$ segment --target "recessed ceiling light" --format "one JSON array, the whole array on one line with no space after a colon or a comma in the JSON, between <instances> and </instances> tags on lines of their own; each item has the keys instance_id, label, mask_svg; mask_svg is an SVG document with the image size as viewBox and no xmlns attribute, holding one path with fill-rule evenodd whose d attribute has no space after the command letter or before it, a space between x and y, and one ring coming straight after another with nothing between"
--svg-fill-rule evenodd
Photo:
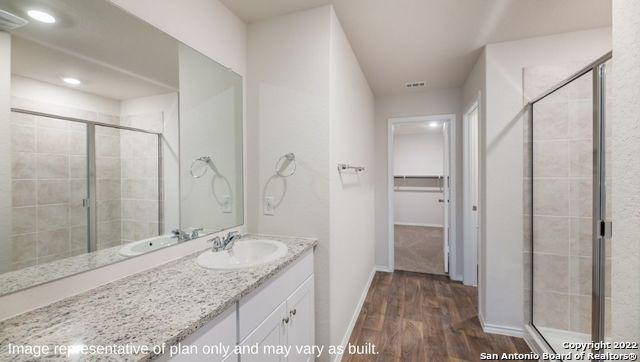
<instances>
[{"instance_id":1,"label":"recessed ceiling light","mask_svg":"<svg viewBox=\"0 0 640 362\"><path fill-rule=\"evenodd\" d=\"M81 83L81 81L75 78L66 77L61 79L67 84L76 85L80 85Z\"/></svg>"},{"instance_id":2,"label":"recessed ceiling light","mask_svg":"<svg viewBox=\"0 0 640 362\"><path fill-rule=\"evenodd\" d=\"M435 121L431 122L430 121L429 125L431 128L435 128L439 126L439 123Z\"/></svg>"},{"instance_id":3,"label":"recessed ceiling light","mask_svg":"<svg viewBox=\"0 0 640 362\"><path fill-rule=\"evenodd\" d=\"M31 10L27 11L27 13L30 17L38 21L49 24L54 23L56 22L56 18L50 14L43 11L37 10Z\"/></svg>"}]
</instances>

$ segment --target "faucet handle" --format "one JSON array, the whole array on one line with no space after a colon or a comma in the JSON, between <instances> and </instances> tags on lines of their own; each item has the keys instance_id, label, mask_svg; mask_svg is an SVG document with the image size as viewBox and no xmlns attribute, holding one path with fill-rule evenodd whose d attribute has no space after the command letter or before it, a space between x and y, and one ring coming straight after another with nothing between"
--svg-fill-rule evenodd
<instances>
[{"instance_id":1,"label":"faucet handle","mask_svg":"<svg viewBox=\"0 0 640 362\"><path fill-rule=\"evenodd\" d=\"M207 242L212 244L212 251L216 252L221 250L224 248L224 244L220 237L218 236L216 236L212 238L207 240Z\"/></svg>"},{"instance_id":2,"label":"faucet handle","mask_svg":"<svg viewBox=\"0 0 640 362\"><path fill-rule=\"evenodd\" d=\"M193 239L199 237L201 231L204 231L204 228L200 227L201 228L195 228L191 231L190 236Z\"/></svg>"}]
</instances>

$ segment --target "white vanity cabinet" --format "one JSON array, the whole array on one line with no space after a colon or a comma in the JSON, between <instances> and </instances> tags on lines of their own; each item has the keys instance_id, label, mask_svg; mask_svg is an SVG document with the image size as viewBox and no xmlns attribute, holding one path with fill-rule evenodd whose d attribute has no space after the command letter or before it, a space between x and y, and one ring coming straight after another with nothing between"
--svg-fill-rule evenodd
<instances>
[{"instance_id":1,"label":"white vanity cabinet","mask_svg":"<svg viewBox=\"0 0 640 362\"><path fill-rule=\"evenodd\" d=\"M314 360L312 355L297 355L295 346L312 346L315 341L314 335L315 327L313 259L312 253L308 253L299 261L286 270L282 274L240 301L239 310L240 345L248 348L257 344L257 354L251 353L239 356L241 361L301 361ZM282 355L263 353L265 346L285 346L290 347L290 354L286 357Z\"/></svg>"},{"instance_id":2,"label":"white vanity cabinet","mask_svg":"<svg viewBox=\"0 0 640 362\"><path fill-rule=\"evenodd\" d=\"M221 343L229 346L253 347L252 352L256 352L256 344L258 353L233 354L226 357L207 355L185 355L171 357L170 361L222 361L226 362L237 361L313 361L314 355L296 354L296 346L312 346L315 342L314 280L313 269L313 251L310 250L287 268L271 278L213 320L208 323L183 341L181 345L196 345L201 352L204 346L214 346ZM290 346L290 354L286 357L282 355L262 353L265 346ZM165 355L159 360L170 360Z\"/></svg>"}]
</instances>

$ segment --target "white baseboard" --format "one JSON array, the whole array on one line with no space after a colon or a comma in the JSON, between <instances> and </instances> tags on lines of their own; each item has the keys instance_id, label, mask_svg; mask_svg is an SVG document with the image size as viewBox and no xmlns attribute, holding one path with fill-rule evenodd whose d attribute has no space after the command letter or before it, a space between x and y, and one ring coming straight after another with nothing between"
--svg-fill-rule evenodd
<instances>
[{"instance_id":1,"label":"white baseboard","mask_svg":"<svg viewBox=\"0 0 640 362\"><path fill-rule=\"evenodd\" d=\"M387 266L377 265L375 266L374 267L374 271L377 271L390 273L394 271L394 270Z\"/></svg>"},{"instance_id":2,"label":"white baseboard","mask_svg":"<svg viewBox=\"0 0 640 362\"><path fill-rule=\"evenodd\" d=\"M531 325L526 325L524 329L524 333L523 337L525 341L531 350L535 353L541 354L545 352L553 353L548 347L546 343L538 334Z\"/></svg>"},{"instance_id":3,"label":"white baseboard","mask_svg":"<svg viewBox=\"0 0 640 362\"><path fill-rule=\"evenodd\" d=\"M394 222L394 225L409 226L413 226L432 227L437 227L441 228L444 226L440 224L421 223L412 223L398 222Z\"/></svg>"},{"instance_id":4,"label":"white baseboard","mask_svg":"<svg viewBox=\"0 0 640 362\"><path fill-rule=\"evenodd\" d=\"M494 334L498 334L508 336L523 338L524 334L523 329L515 327L498 325L486 323L483 316L479 311L478 317L483 330L485 333Z\"/></svg>"},{"instance_id":5,"label":"white baseboard","mask_svg":"<svg viewBox=\"0 0 640 362\"><path fill-rule=\"evenodd\" d=\"M359 300L355 309L344 336L341 342L341 345L345 350L349 341L354 328L369 290L373 279L376 272L380 270L378 266L374 266L370 274L365 287L362 292ZM334 357L334 362L340 362L342 359L342 354L339 354Z\"/></svg>"}]
</instances>

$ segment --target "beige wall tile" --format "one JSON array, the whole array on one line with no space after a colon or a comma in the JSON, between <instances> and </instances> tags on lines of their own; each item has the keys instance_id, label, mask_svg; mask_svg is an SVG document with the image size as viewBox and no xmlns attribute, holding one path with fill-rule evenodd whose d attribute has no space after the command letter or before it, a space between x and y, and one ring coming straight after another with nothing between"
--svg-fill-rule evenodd
<instances>
[{"instance_id":1,"label":"beige wall tile","mask_svg":"<svg viewBox=\"0 0 640 362\"><path fill-rule=\"evenodd\" d=\"M49 128L37 128L37 146L36 148L38 153L59 154L67 155L69 151L68 142L67 131L65 130Z\"/></svg>"},{"instance_id":2,"label":"beige wall tile","mask_svg":"<svg viewBox=\"0 0 640 362\"><path fill-rule=\"evenodd\" d=\"M66 227L62 229L52 230L40 232L37 233L37 252L38 258L49 256L54 256L63 255L69 252L69 231Z\"/></svg>"},{"instance_id":3,"label":"beige wall tile","mask_svg":"<svg viewBox=\"0 0 640 362\"><path fill-rule=\"evenodd\" d=\"M86 131L68 131L69 153L71 155L86 155L87 151L87 146Z\"/></svg>"},{"instance_id":4,"label":"beige wall tile","mask_svg":"<svg viewBox=\"0 0 640 362\"><path fill-rule=\"evenodd\" d=\"M592 233L593 226L592 225L593 222L591 218L571 218L571 255L576 256L591 256L593 248Z\"/></svg>"},{"instance_id":5,"label":"beige wall tile","mask_svg":"<svg viewBox=\"0 0 640 362\"><path fill-rule=\"evenodd\" d=\"M543 327L567 330L569 327L569 295L562 293L539 291L537 291L534 287L533 306L533 318L534 324L538 327Z\"/></svg>"},{"instance_id":6,"label":"beige wall tile","mask_svg":"<svg viewBox=\"0 0 640 362\"><path fill-rule=\"evenodd\" d=\"M561 140L557 141L538 141L534 142L533 158L534 174L537 177L565 177L569 175L569 143L565 140Z\"/></svg>"},{"instance_id":7,"label":"beige wall tile","mask_svg":"<svg viewBox=\"0 0 640 362\"><path fill-rule=\"evenodd\" d=\"M38 179L69 179L69 156L65 155L43 154L37 154L36 157L37 164L36 169Z\"/></svg>"},{"instance_id":8,"label":"beige wall tile","mask_svg":"<svg viewBox=\"0 0 640 362\"><path fill-rule=\"evenodd\" d=\"M88 209L82 206L81 202L74 201L70 203L69 208L69 226L78 226L87 225L87 215Z\"/></svg>"},{"instance_id":9,"label":"beige wall tile","mask_svg":"<svg viewBox=\"0 0 640 362\"><path fill-rule=\"evenodd\" d=\"M570 215L574 217L591 217L593 204L592 203L593 194L592 185L592 178L583 178L581 179L574 179L570 180Z\"/></svg>"},{"instance_id":10,"label":"beige wall tile","mask_svg":"<svg viewBox=\"0 0 640 362\"><path fill-rule=\"evenodd\" d=\"M12 257L14 263L20 263L37 259L36 258L36 233L30 233L28 234L16 235L12 236Z\"/></svg>"},{"instance_id":11,"label":"beige wall tile","mask_svg":"<svg viewBox=\"0 0 640 362\"><path fill-rule=\"evenodd\" d=\"M592 101L587 101L569 102L569 134L571 139L593 139L593 108Z\"/></svg>"},{"instance_id":12,"label":"beige wall tile","mask_svg":"<svg viewBox=\"0 0 640 362\"><path fill-rule=\"evenodd\" d=\"M13 152L36 152L36 128L27 126L20 126L15 124L11 126L11 146Z\"/></svg>"},{"instance_id":13,"label":"beige wall tile","mask_svg":"<svg viewBox=\"0 0 640 362\"><path fill-rule=\"evenodd\" d=\"M68 204L61 204L59 205L39 205L37 212L37 228L38 232L48 230L53 230L60 229L68 227Z\"/></svg>"},{"instance_id":14,"label":"beige wall tile","mask_svg":"<svg viewBox=\"0 0 640 362\"><path fill-rule=\"evenodd\" d=\"M120 200L104 200L97 202L97 217L99 222L102 222L116 220L120 220L121 216L121 204Z\"/></svg>"},{"instance_id":15,"label":"beige wall tile","mask_svg":"<svg viewBox=\"0 0 640 362\"><path fill-rule=\"evenodd\" d=\"M539 140L546 140L567 139L569 134L569 122L568 118L569 112L567 103L537 103L534 105L533 124L533 137L534 141Z\"/></svg>"},{"instance_id":16,"label":"beige wall tile","mask_svg":"<svg viewBox=\"0 0 640 362\"><path fill-rule=\"evenodd\" d=\"M88 230L86 226L74 226L70 228L70 249L73 253L77 252L81 252L86 253L88 249Z\"/></svg>"},{"instance_id":17,"label":"beige wall tile","mask_svg":"<svg viewBox=\"0 0 640 362\"><path fill-rule=\"evenodd\" d=\"M69 156L69 178L83 179L87 177L87 160L86 156Z\"/></svg>"},{"instance_id":18,"label":"beige wall tile","mask_svg":"<svg viewBox=\"0 0 640 362\"><path fill-rule=\"evenodd\" d=\"M158 196L158 181L151 179L126 179L122 181L122 197L128 199L138 199L157 200Z\"/></svg>"},{"instance_id":19,"label":"beige wall tile","mask_svg":"<svg viewBox=\"0 0 640 362\"><path fill-rule=\"evenodd\" d=\"M569 257L549 254L539 254L534 251L534 255L533 264L534 262L533 275L534 291L550 291L568 294L569 292Z\"/></svg>"},{"instance_id":20,"label":"beige wall tile","mask_svg":"<svg viewBox=\"0 0 640 362\"><path fill-rule=\"evenodd\" d=\"M32 233L36 231L36 207L13 207L12 210L12 234L21 234Z\"/></svg>"},{"instance_id":21,"label":"beige wall tile","mask_svg":"<svg viewBox=\"0 0 640 362\"><path fill-rule=\"evenodd\" d=\"M559 216L569 216L569 183L568 179L558 178L556 179L534 179L534 194L533 198L534 204L534 215Z\"/></svg>"},{"instance_id":22,"label":"beige wall tile","mask_svg":"<svg viewBox=\"0 0 640 362\"><path fill-rule=\"evenodd\" d=\"M570 295L570 325L569 330L582 333L591 334L591 296L582 296Z\"/></svg>"},{"instance_id":23,"label":"beige wall tile","mask_svg":"<svg viewBox=\"0 0 640 362\"><path fill-rule=\"evenodd\" d=\"M592 293L592 257L586 257L572 256L570 259L570 293L576 295L586 295L590 296Z\"/></svg>"},{"instance_id":24,"label":"beige wall tile","mask_svg":"<svg viewBox=\"0 0 640 362\"><path fill-rule=\"evenodd\" d=\"M81 204L83 199L87 198L87 179L72 179L68 182L70 182L70 194L69 199L72 204Z\"/></svg>"},{"instance_id":25,"label":"beige wall tile","mask_svg":"<svg viewBox=\"0 0 640 362\"><path fill-rule=\"evenodd\" d=\"M25 152L12 152L12 169L11 174L13 179L36 179L36 162L35 153Z\"/></svg>"},{"instance_id":26,"label":"beige wall tile","mask_svg":"<svg viewBox=\"0 0 640 362\"><path fill-rule=\"evenodd\" d=\"M58 204L67 203L69 200L69 180L39 180L37 186L38 205L53 204Z\"/></svg>"},{"instance_id":27,"label":"beige wall tile","mask_svg":"<svg viewBox=\"0 0 640 362\"><path fill-rule=\"evenodd\" d=\"M570 164L570 176L575 177L592 177L593 173L593 140L573 140L569 142Z\"/></svg>"},{"instance_id":28,"label":"beige wall tile","mask_svg":"<svg viewBox=\"0 0 640 362\"><path fill-rule=\"evenodd\" d=\"M105 200L120 199L121 195L121 184L120 180L97 180L97 200Z\"/></svg>"},{"instance_id":29,"label":"beige wall tile","mask_svg":"<svg viewBox=\"0 0 640 362\"><path fill-rule=\"evenodd\" d=\"M99 179L121 179L121 163L119 158L109 157L96 157L96 177Z\"/></svg>"},{"instance_id":30,"label":"beige wall tile","mask_svg":"<svg viewBox=\"0 0 640 362\"><path fill-rule=\"evenodd\" d=\"M63 120L49 117L33 116L36 122L36 126L40 128L49 128L64 129L64 130L68 129L68 124L69 126L70 121Z\"/></svg>"},{"instance_id":31,"label":"beige wall tile","mask_svg":"<svg viewBox=\"0 0 640 362\"><path fill-rule=\"evenodd\" d=\"M103 244L112 245L121 243L122 238L121 235L121 220L113 220L115 221L103 222L99 222L97 226L97 235L98 243Z\"/></svg>"},{"instance_id":32,"label":"beige wall tile","mask_svg":"<svg viewBox=\"0 0 640 362\"><path fill-rule=\"evenodd\" d=\"M25 206L31 206L35 205L36 201L36 184L35 180L13 180L12 183L12 188L11 192L12 200L12 206L16 207Z\"/></svg>"},{"instance_id":33,"label":"beige wall tile","mask_svg":"<svg viewBox=\"0 0 640 362\"><path fill-rule=\"evenodd\" d=\"M569 255L570 223L570 219L567 217L556 217L534 216L534 238L533 251L540 253L549 253L559 255Z\"/></svg>"},{"instance_id":34,"label":"beige wall tile","mask_svg":"<svg viewBox=\"0 0 640 362\"><path fill-rule=\"evenodd\" d=\"M11 112L10 115L10 119L12 124L27 126L35 126L35 121L34 116L27 114L15 112Z\"/></svg>"},{"instance_id":35,"label":"beige wall tile","mask_svg":"<svg viewBox=\"0 0 640 362\"><path fill-rule=\"evenodd\" d=\"M96 135L96 153L97 157L120 157L120 137L118 136Z\"/></svg>"}]
</instances>

